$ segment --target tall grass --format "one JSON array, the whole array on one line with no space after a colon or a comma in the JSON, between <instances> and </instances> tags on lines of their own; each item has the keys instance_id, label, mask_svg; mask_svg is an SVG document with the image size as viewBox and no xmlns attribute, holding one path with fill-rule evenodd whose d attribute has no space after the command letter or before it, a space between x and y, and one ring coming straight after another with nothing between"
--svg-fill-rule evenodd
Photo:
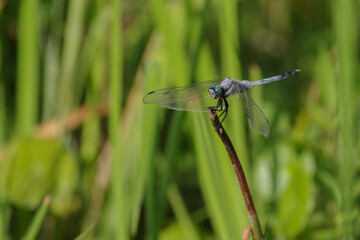
<instances>
[{"instance_id":1,"label":"tall grass","mask_svg":"<svg viewBox=\"0 0 360 240\"><path fill-rule=\"evenodd\" d=\"M358 58L355 53L358 52L358 32L351 29L350 24L357 21L359 16L357 12L358 8L355 1L334 2L334 28L335 38L337 42L338 60L338 81L336 94L339 101L339 133L338 140L342 148L339 155L339 169L338 178L341 191L341 201L336 203L339 210L339 224L341 227L343 239L353 239L353 235L356 229L353 214L354 212L358 211L355 206L354 186L354 182L356 178L356 172L354 167L355 161L359 157L354 150L356 149L354 144L355 138L353 134L354 114L354 108L353 104L354 100L354 85L356 73L355 71Z\"/></svg>"},{"instance_id":2,"label":"tall grass","mask_svg":"<svg viewBox=\"0 0 360 240\"><path fill-rule=\"evenodd\" d=\"M129 201L126 195L126 191L128 191L123 173L124 173L125 159L121 157L123 150L119 134L120 132L118 127L120 116L122 103L123 81L123 62L122 58L123 54L123 40L121 15L122 9L121 1L112 0L111 40L110 45L111 50L110 53L110 83L109 112L109 128L108 128L111 145L112 162L111 181L111 208L113 208L113 213L112 213L114 221L109 221L111 228L111 233L110 237L117 239L129 239L129 214L128 209Z\"/></svg>"},{"instance_id":3,"label":"tall grass","mask_svg":"<svg viewBox=\"0 0 360 240\"><path fill-rule=\"evenodd\" d=\"M16 124L17 132L20 134L28 133L35 124L36 124L38 112L39 76L39 51L38 47L39 23L36 21L38 13L38 1L31 2L29 1L21 1L19 7L18 33L19 37L18 45L17 70L17 85L16 104L17 102L16 111Z\"/></svg>"},{"instance_id":4,"label":"tall grass","mask_svg":"<svg viewBox=\"0 0 360 240\"><path fill-rule=\"evenodd\" d=\"M250 94L269 120L271 128L270 137L265 139L249 127L240 101L230 101L229 113L224 125L235 147L245 171L261 223L269 239L359 239L359 182L356 178L359 171L359 133L357 129L359 112L358 55L358 2L352 0L338 1L207 1L168 1L160 0L138 1L60 1L5 1L0 7L0 137L0 239L13 239L27 236L31 239L64 239L68 238L113 239L241 239L243 231L249 223L239 186L226 152L213 129L207 113L178 112L142 103L145 93L162 88L188 85L197 82L228 77L255 80L298 68L302 71L297 77L249 90ZM41 202L43 192L52 195L53 202L45 209ZM47 181L38 181L46 176Z\"/></svg>"}]
</instances>

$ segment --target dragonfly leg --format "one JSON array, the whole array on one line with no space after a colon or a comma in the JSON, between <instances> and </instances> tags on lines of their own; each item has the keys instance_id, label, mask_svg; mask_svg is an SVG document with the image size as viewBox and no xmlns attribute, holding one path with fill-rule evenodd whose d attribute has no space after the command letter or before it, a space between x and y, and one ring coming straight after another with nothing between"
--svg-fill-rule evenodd
<instances>
[{"instance_id":1,"label":"dragonfly leg","mask_svg":"<svg viewBox=\"0 0 360 240\"><path fill-rule=\"evenodd\" d=\"M228 109L229 105L226 99L221 97L220 97L218 101L216 106L212 107L209 107L209 109L211 108L217 111L222 111L220 115L218 116L219 120L221 116L225 113L225 115L221 122L222 125L222 123L225 119L227 115L228 111ZM223 107L223 102L225 106ZM224 108L224 110L222 109Z\"/></svg>"},{"instance_id":2,"label":"dragonfly leg","mask_svg":"<svg viewBox=\"0 0 360 240\"><path fill-rule=\"evenodd\" d=\"M224 98L225 109L224 110L220 115L219 118L220 118L221 114L222 116L225 111L225 115L222 120L221 123L222 124L226 117L228 113L228 109L229 105L226 99Z\"/></svg>"},{"instance_id":3,"label":"dragonfly leg","mask_svg":"<svg viewBox=\"0 0 360 240\"><path fill-rule=\"evenodd\" d=\"M218 111L222 111L220 115L218 117L220 118L225 112L225 108L223 111L221 110Z\"/></svg>"},{"instance_id":4,"label":"dragonfly leg","mask_svg":"<svg viewBox=\"0 0 360 240\"><path fill-rule=\"evenodd\" d=\"M223 105L222 98L219 98L219 99L216 106L213 106L207 108L209 109L214 109L216 111L222 111Z\"/></svg>"},{"instance_id":5,"label":"dragonfly leg","mask_svg":"<svg viewBox=\"0 0 360 240\"><path fill-rule=\"evenodd\" d=\"M223 98L220 97L220 98L217 104L217 109L218 111L222 111L223 107L223 100L222 102Z\"/></svg>"}]
</instances>

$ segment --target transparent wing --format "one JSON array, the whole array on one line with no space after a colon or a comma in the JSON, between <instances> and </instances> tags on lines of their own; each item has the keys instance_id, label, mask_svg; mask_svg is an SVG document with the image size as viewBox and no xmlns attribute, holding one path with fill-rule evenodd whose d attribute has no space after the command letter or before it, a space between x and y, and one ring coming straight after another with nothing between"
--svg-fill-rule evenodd
<instances>
[{"instance_id":1,"label":"transparent wing","mask_svg":"<svg viewBox=\"0 0 360 240\"><path fill-rule=\"evenodd\" d=\"M143 99L144 103L151 104L156 104L161 107L177 110L183 111L206 112L210 106L211 107L216 106L218 99L213 99L208 92L208 90L211 84L220 84L222 80L213 80L205 82L197 83L184 87L180 87L168 88L150 92Z\"/></svg>"},{"instance_id":2,"label":"transparent wing","mask_svg":"<svg viewBox=\"0 0 360 240\"><path fill-rule=\"evenodd\" d=\"M270 128L269 123L263 112L260 109L255 103L251 97L245 89L240 90L242 91L238 91L239 94L243 105L247 115L250 126L260 133L266 137L268 137L270 132Z\"/></svg>"}]
</instances>

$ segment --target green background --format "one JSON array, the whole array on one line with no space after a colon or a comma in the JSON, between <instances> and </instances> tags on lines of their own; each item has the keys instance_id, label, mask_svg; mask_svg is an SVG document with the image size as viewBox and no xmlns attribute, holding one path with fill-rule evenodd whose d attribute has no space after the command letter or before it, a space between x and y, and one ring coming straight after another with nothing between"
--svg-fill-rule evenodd
<instances>
[{"instance_id":1,"label":"green background","mask_svg":"<svg viewBox=\"0 0 360 240\"><path fill-rule=\"evenodd\" d=\"M148 92L162 88L188 85L192 83L225 78L256 80L300 68L301 73L289 79L248 90L269 120L271 128L270 136L266 138L249 128L241 102L232 102L224 126L232 140L246 174L260 220L267 239L360 239L359 124L360 111L359 50L359 0L264 0L260 1L154 0L112 0L30 0L12 1L0 0L0 239L240 239L249 222L242 195L229 159L223 146L212 126L207 113L178 112L142 103L143 96Z\"/></svg>"}]
</instances>

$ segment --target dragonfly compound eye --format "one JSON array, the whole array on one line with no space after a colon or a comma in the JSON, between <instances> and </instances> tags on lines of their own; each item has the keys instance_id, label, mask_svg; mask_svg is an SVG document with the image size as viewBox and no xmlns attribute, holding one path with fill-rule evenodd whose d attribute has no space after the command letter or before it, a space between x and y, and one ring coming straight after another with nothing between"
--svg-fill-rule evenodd
<instances>
[{"instance_id":1,"label":"dragonfly compound eye","mask_svg":"<svg viewBox=\"0 0 360 240\"><path fill-rule=\"evenodd\" d=\"M209 87L208 91L211 97L214 99L219 98L217 97L221 96L222 89L221 88L219 85L215 85L213 84Z\"/></svg>"}]
</instances>

